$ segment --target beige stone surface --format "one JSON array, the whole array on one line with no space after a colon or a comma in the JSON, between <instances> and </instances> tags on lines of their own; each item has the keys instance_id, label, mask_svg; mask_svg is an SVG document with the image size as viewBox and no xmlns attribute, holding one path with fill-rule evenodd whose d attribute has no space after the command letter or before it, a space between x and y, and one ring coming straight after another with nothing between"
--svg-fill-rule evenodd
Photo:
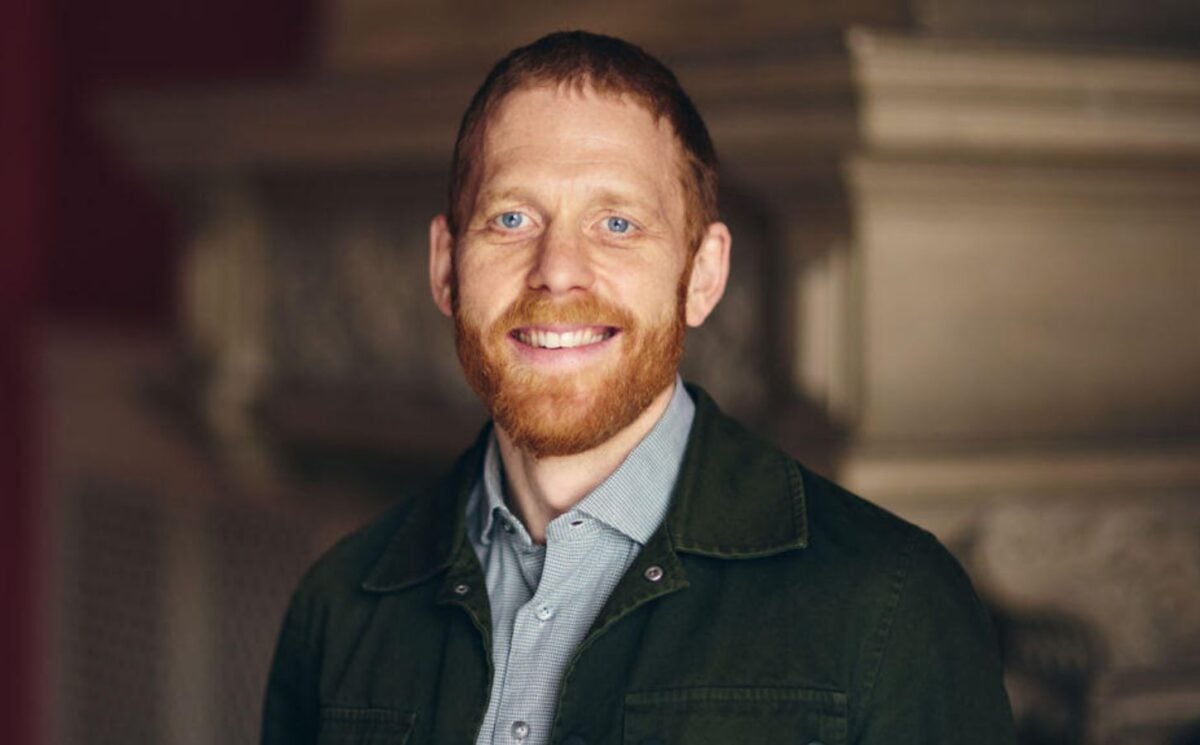
<instances>
[{"instance_id":1,"label":"beige stone surface","mask_svg":"<svg viewBox=\"0 0 1200 745\"><path fill-rule=\"evenodd\" d=\"M1200 230L1200 171L1079 167L965 165L863 159L854 172L859 205L862 396L860 437L869 440L1153 436L1200 432L1200 256L1195 240Z\"/></svg>"}]
</instances>

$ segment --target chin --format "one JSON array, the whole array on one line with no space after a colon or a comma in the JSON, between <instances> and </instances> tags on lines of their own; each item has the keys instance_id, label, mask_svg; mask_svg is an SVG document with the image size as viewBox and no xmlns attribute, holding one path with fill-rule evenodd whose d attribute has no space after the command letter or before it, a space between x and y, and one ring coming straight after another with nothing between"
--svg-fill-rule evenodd
<instances>
[{"instance_id":1,"label":"chin","mask_svg":"<svg viewBox=\"0 0 1200 745\"><path fill-rule=\"evenodd\" d=\"M622 331L604 342L606 347L590 358L570 360L556 369L554 362L520 352L508 330L536 323L549 323L557 319L544 318L537 311L521 312L521 305L490 325L488 331L459 314L455 314L457 350L467 379L497 423L516 446L539 458L583 453L605 443L634 423L673 381L682 352L684 325L681 304L675 318L643 327L616 311L584 314ZM566 308L553 308L567 322L574 320Z\"/></svg>"},{"instance_id":2,"label":"chin","mask_svg":"<svg viewBox=\"0 0 1200 745\"><path fill-rule=\"evenodd\" d=\"M674 376L673 371L658 381L620 379L588 384L577 379L553 382L545 387L519 392L508 387L491 401L491 411L497 422L517 446L537 457L552 457L578 454L595 448L610 440L632 424L644 413L661 391L669 385Z\"/></svg>"}]
</instances>

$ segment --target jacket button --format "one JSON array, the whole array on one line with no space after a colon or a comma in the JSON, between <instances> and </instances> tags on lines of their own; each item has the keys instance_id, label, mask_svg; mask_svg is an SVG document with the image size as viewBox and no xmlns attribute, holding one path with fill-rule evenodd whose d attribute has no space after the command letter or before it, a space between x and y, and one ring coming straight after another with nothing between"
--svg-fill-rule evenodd
<instances>
[{"instance_id":1,"label":"jacket button","mask_svg":"<svg viewBox=\"0 0 1200 745\"><path fill-rule=\"evenodd\" d=\"M657 565L652 565L645 570L644 577L651 582L657 582L661 580L664 574L663 569Z\"/></svg>"},{"instance_id":2,"label":"jacket button","mask_svg":"<svg viewBox=\"0 0 1200 745\"><path fill-rule=\"evenodd\" d=\"M453 589L454 593L460 596L466 595L470 590L470 586L464 583L458 583Z\"/></svg>"}]
</instances>

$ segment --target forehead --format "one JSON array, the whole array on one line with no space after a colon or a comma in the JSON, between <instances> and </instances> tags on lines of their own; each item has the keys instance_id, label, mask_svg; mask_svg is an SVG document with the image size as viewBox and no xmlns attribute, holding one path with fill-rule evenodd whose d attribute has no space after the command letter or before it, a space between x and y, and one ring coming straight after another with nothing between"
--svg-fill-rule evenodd
<instances>
[{"instance_id":1,"label":"forehead","mask_svg":"<svg viewBox=\"0 0 1200 745\"><path fill-rule=\"evenodd\" d=\"M549 125L565 121L574 124L586 121L607 127L617 127L632 135L635 130L651 131L665 140L674 141L674 134L665 118L659 117L639 99L632 94L597 90L589 85L570 82L525 85L508 92L498 101L489 118L490 122L487 128L489 135L507 129L515 129L525 122Z\"/></svg>"},{"instance_id":2,"label":"forehead","mask_svg":"<svg viewBox=\"0 0 1200 745\"><path fill-rule=\"evenodd\" d=\"M630 96L597 92L568 85L522 88L506 95L487 123L482 144L482 177L485 182L519 176L529 168L557 168L566 173L601 177L606 170L642 182L642 186L672 192L680 191L680 145L668 121L655 115Z\"/></svg>"}]
</instances>

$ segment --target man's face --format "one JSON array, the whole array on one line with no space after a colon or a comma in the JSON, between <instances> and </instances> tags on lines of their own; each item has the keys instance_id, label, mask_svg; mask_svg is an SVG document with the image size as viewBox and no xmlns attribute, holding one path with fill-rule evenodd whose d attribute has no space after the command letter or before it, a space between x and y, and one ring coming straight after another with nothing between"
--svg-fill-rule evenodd
<instances>
[{"instance_id":1,"label":"man's face","mask_svg":"<svg viewBox=\"0 0 1200 745\"><path fill-rule=\"evenodd\" d=\"M678 147L671 129L640 106L617 97L563 88L522 89L508 95L486 130L474 203L455 243L451 284L459 354L469 382L484 400L500 427L522 448L539 457L577 453L599 445L630 424L672 382L682 349L690 263Z\"/></svg>"}]
</instances>

